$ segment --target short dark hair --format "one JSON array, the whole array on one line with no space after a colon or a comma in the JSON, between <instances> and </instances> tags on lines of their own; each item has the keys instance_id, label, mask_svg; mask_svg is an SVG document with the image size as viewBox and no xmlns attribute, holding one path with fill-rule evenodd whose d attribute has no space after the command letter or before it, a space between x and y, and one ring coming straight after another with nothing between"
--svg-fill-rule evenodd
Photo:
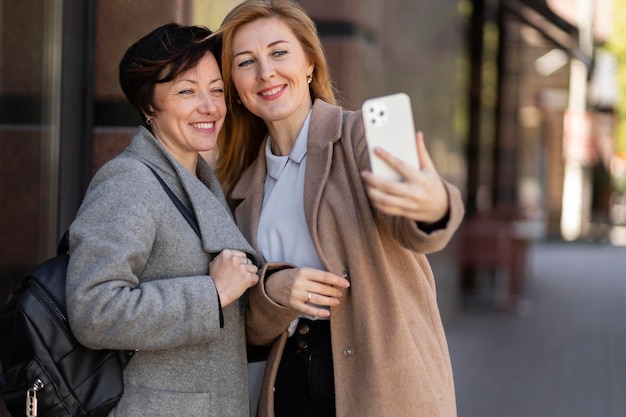
<instances>
[{"instance_id":1,"label":"short dark hair","mask_svg":"<svg viewBox=\"0 0 626 417\"><path fill-rule=\"evenodd\" d=\"M171 81L184 72L196 66L208 53L212 53L221 69L221 40L216 36L211 37L212 32L204 26L183 26L176 23L168 23L152 31L140 39L127 49L119 65L119 83L126 97L139 113L142 119L148 116L153 116L160 110L154 101L154 88L156 84Z\"/></svg>"}]
</instances>

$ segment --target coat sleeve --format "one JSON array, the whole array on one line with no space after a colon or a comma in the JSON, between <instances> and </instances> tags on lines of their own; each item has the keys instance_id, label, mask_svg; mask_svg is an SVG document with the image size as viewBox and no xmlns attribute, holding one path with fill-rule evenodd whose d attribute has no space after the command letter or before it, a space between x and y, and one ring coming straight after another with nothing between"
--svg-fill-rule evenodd
<instances>
[{"instance_id":1,"label":"coat sleeve","mask_svg":"<svg viewBox=\"0 0 626 417\"><path fill-rule=\"evenodd\" d=\"M420 229L415 221L401 217L388 215L379 212L372 206L372 210L380 223L389 230L395 240L408 249L425 254L441 251L448 243L461 223L464 216L464 206L459 189L452 184L444 180L444 184L448 197L449 205L448 220L445 226L430 233ZM344 120L344 136L349 137L356 163L359 171L371 169L364 129L360 112L353 112Z\"/></svg>"},{"instance_id":2,"label":"coat sleeve","mask_svg":"<svg viewBox=\"0 0 626 417\"><path fill-rule=\"evenodd\" d=\"M444 180L449 202L449 209L447 222L442 228L429 232L420 229L417 223L408 219L396 216L381 215L396 240L402 245L416 252L427 254L439 251L444 249L458 228L462 221L464 214L464 206L458 188Z\"/></svg>"},{"instance_id":3,"label":"coat sleeve","mask_svg":"<svg viewBox=\"0 0 626 417\"><path fill-rule=\"evenodd\" d=\"M151 350L172 348L185 344L208 342L219 336L219 308L216 289L212 279L208 276L208 257L203 251L198 238L188 227L150 172L125 163L115 161L102 168L92 182L77 216L70 228L70 257L66 287L68 314L71 328L79 341L90 348L129 349Z\"/></svg>"},{"instance_id":4,"label":"coat sleeve","mask_svg":"<svg viewBox=\"0 0 626 417\"><path fill-rule=\"evenodd\" d=\"M251 289L249 299L249 303L246 315L246 333L247 341L252 344L261 346L265 346L269 345L286 330L289 325L299 314L299 312L290 308L278 304L272 300L268 295L265 288L265 284L274 272L294 267L293 265L285 263L268 263L261 269L259 283Z\"/></svg>"}]
</instances>

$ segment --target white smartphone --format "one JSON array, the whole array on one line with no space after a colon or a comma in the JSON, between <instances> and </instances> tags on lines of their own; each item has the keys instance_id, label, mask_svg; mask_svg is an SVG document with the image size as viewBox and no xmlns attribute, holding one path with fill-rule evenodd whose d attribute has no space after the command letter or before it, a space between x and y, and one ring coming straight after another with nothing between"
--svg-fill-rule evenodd
<instances>
[{"instance_id":1,"label":"white smartphone","mask_svg":"<svg viewBox=\"0 0 626 417\"><path fill-rule=\"evenodd\" d=\"M362 106L363 119L372 172L378 176L394 180L403 180L402 175L374 154L374 149L378 147L382 148L414 167L419 169L419 160L417 151L415 131L410 99L404 92L391 95L369 99L364 102Z\"/></svg>"}]
</instances>

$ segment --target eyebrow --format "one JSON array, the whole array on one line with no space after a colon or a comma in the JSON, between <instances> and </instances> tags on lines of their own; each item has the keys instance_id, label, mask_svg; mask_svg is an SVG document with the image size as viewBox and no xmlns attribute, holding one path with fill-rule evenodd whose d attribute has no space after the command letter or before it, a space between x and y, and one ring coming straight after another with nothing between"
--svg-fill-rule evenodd
<instances>
[{"instance_id":1,"label":"eyebrow","mask_svg":"<svg viewBox=\"0 0 626 417\"><path fill-rule=\"evenodd\" d=\"M199 83L196 80L184 78L181 78L175 82L175 84L183 82L189 82L195 84ZM218 82L223 81L223 79L224 78L221 77L210 80L209 84L212 84Z\"/></svg>"},{"instance_id":2,"label":"eyebrow","mask_svg":"<svg viewBox=\"0 0 626 417\"><path fill-rule=\"evenodd\" d=\"M284 40L276 40L278 41L274 41L268 44L267 47L270 48L278 44L283 43L289 43L288 41ZM233 57L234 58L241 55L249 54L252 52L250 51L242 51L234 54Z\"/></svg>"}]
</instances>

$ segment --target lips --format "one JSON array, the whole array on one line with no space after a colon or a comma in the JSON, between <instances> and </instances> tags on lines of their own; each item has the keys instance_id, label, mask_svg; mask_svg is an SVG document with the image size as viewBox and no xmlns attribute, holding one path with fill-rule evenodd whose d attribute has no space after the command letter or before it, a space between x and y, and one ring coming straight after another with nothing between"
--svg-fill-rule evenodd
<instances>
[{"instance_id":1,"label":"lips","mask_svg":"<svg viewBox=\"0 0 626 417\"><path fill-rule=\"evenodd\" d=\"M258 95L264 98L274 98L278 96L284 91L285 87L284 85L279 85L281 86L277 86L263 90L258 93Z\"/></svg>"},{"instance_id":2,"label":"lips","mask_svg":"<svg viewBox=\"0 0 626 417\"><path fill-rule=\"evenodd\" d=\"M214 127L215 123L213 122L203 122L201 123L195 123L191 124L192 127L200 129L211 129Z\"/></svg>"}]
</instances>

